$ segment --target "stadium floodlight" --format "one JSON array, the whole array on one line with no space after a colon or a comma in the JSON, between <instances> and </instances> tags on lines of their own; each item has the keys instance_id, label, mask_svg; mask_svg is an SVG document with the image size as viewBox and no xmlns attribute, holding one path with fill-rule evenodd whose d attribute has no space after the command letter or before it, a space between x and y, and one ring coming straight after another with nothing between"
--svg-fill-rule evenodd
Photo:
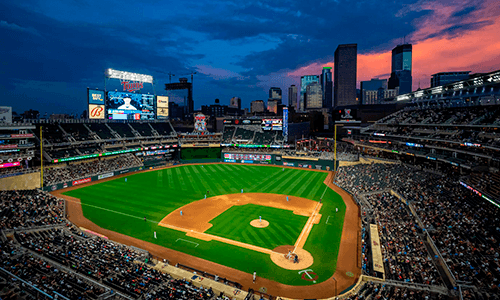
<instances>
[{"instance_id":1,"label":"stadium floodlight","mask_svg":"<svg viewBox=\"0 0 500 300\"><path fill-rule=\"evenodd\" d=\"M107 69L105 73L106 77L111 78L123 80L137 81L140 82L153 83L153 76L149 75L147 75L122 71L111 69Z\"/></svg>"}]
</instances>

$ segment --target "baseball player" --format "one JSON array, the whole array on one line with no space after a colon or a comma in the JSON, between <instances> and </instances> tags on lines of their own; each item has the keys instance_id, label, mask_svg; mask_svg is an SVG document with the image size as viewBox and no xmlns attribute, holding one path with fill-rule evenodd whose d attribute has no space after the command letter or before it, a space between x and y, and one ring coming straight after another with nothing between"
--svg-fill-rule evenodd
<instances>
[{"instance_id":1,"label":"baseball player","mask_svg":"<svg viewBox=\"0 0 500 300\"><path fill-rule=\"evenodd\" d=\"M254 271L253 276L253 283L255 283L256 279L256 271Z\"/></svg>"},{"instance_id":2,"label":"baseball player","mask_svg":"<svg viewBox=\"0 0 500 300\"><path fill-rule=\"evenodd\" d=\"M182 217L183 213L183 212L184 211L180 210L180 214Z\"/></svg>"}]
</instances>

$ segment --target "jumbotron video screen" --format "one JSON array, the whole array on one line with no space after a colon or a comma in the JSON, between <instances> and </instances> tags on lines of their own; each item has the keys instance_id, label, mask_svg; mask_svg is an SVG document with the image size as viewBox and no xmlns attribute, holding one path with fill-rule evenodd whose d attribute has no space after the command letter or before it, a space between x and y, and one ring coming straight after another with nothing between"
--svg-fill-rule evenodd
<instances>
[{"instance_id":1,"label":"jumbotron video screen","mask_svg":"<svg viewBox=\"0 0 500 300\"><path fill-rule=\"evenodd\" d=\"M109 91L107 97L107 110L109 119L138 120L142 119L145 120L150 120L155 119L154 104L155 104L154 95L144 94L139 94L123 92Z\"/></svg>"}]
</instances>

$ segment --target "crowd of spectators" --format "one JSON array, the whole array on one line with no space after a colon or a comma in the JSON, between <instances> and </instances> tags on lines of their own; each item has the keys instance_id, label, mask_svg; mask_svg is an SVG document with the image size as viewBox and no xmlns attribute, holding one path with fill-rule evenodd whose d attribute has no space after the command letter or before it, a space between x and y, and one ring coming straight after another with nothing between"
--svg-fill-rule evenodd
<instances>
[{"instance_id":1,"label":"crowd of spectators","mask_svg":"<svg viewBox=\"0 0 500 300\"><path fill-rule=\"evenodd\" d=\"M142 166L142 162L138 157L131 153L127 153L107 159L97 159L80 163L69 164L61 167L58 166L44 169L44 185L48 186L55 184L74 180L83 178L108 172L116 171L127 168Z\"/></svg>"},{"instance_id":2,"label":"crowd of spectators","mask_svg":"<svg viewBox=\"0 0 500 300\"><path fill-rule=\"evenodd\" d=\"M342 187L356 195L367 192L390 188L403 196L416 211L416 217L433 240L456 280L475 286L479 291L489 295L498 295L500 291L500 209L492 205L477 195L460 185L457 178L450 176L444 177L417 170L404 166L389 164L361 165L340 168L335 180ZM399 211L392 208L386 210L390 216ZM388 236L382 232L383 237ZM405 239L399 239L402 243Z\"/></svg>"},{"instance_id":3,"label":"crowd of spectators","mask_svg":"<svg viewBox=\"0 0 500 300\"><path fill-rule=\"evenodd\" d=\"M26 228L38 226L55 225L62 224L65 222L63 218L64 212L64 205L63 201L47 193L36 190L30 190L28 191L0 191L0 230L22 228Z\"/></svg>"},{"instance_id":4,"label":"crowd of spectators","mask_svg":"<svg viewBox=\"0 0 500 300\"><path fill-rule=\"evenodd\" d=\"M409 211L407 206L394 196L386 192L385 193L369 195L365 197L373 209L376 224L378 225L381 247L383 252L386 278L400 281L423 284L438 285L442 284L439 274L426 248L422 235L422 231Z\"/></svg>"},{"instance_id":5,"label":"crowd of spectators","mask_svg":"<svg viewBox=\"0 0 500 300\"><path fill-rule=\"evenodd\" d=\"M376 283L365 283L359 292L353 295L343 299L346 300L351 300L372 299L376 300L389 299L397 299L420 300L441 300L448 299L447 295L440 294L435 292L418 290L408 288L404 288L395 286Z\"/></svg>"},{"instance_id":6,"label":"crowd of spectators","mask_svg":"<svg viewBox=\"0 0 500 300\"><path fill-rule=\"evenodd\" d=\"M98 237L86 235L75 227L67 224L68 226L52 229L29 231L19 231L14 234L15 239L0 242L1 267L21 278L34 284L48 294L52 295L56 292L70 299L96 299L105 293L114 297L108 299L123 299L120 294L135 299L191 299L202 300L217 299L215 293L210 289L194 286L190 281L183 279L175 279L169 275L151 268L147 263L148 255Z\"/></svg>"}]
</instances>

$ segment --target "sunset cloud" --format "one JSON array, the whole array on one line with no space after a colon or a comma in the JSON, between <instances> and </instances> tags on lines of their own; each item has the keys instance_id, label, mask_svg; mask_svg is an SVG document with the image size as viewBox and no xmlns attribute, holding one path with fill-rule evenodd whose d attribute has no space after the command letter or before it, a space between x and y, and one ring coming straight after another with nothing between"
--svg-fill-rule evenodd
<instances>
[{"instance_id":1,"label":"sunset cloud","mask_svg":"<svg viewBox=\"0 0 500 300\"><path fill-rule=\"evenodd\" d=\"M398 16L403 17L412 11L430 11L426 15L414 20L414 25L418 29L406 38L413 44L413 89L430 87L430 75L439 72L456 71L488 72L500 69L500 7L497 1L486 1L474 10L466 8L474 3L470 1L456 1L448 4L436 1L421 1L401 11ZM375 78L389 78L391 70L391 48L385 51L362 53L358 53L358 61L357 76L358 82ZM333 61L326 63L312 63L287 73L287 76L294 77L311 74L320 74L322 66L333 66Z\"/></svg>"}]
</instances>

